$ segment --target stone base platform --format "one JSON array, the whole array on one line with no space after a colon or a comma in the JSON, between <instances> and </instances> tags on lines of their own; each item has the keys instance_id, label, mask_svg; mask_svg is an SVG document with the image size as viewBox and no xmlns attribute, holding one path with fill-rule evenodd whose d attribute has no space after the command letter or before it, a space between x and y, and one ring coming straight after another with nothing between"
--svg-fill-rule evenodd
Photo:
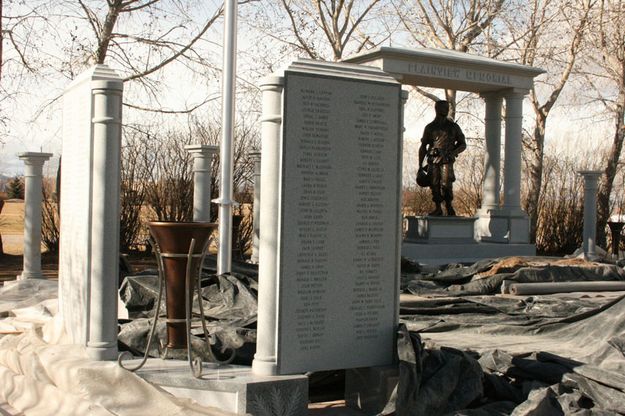
<instances>
[{"instance_id":1,"label":"stone base platform","mask_svg":"<svg viewBox=\"0 0 625 416\"><path fill-rule=\"evenodd\" d=\"M402 248L401 252L402 256L419 263L431 265L440 265L452 263L473 263L482 259L503 257L508 256L535 256L536 252L535 244L515 244L474 242L466 244L439 244L415 243L406 241L402 243Z\"/></svg>"},{"instance_id":2,"label":"stone base platform","mask_svg":"<svg viewBox=\"0 0 625 416\"><path fill-rule=\"evenodd\" d=\"M474 232L476 217L440 216L408 216L404 218L406 230L405 240L411 242L433 244L468 244L475 243Z\"/></svg>"},{"instance_id":3,"label":"stone base platform","mask_svg":"<svg viewBox=\"0 0 625 416\"><path fill-rule=\"evenodd\" d=\"M279 376L262 376L252 375L250 367L231 365L217 367L213 364L204 363L204 374L200 380L193 377L186 361L174 360L149 359L142 369L135 373L145 380L162 388L177 397L192 399L200 405L218 408L228 412L242 415L251 414L258 416L281 414L292 416L307 416L308 394L308 378L303 375ZM128 360L128 367L138 364L140 360Z\"/></svg>"},{"instance_id":4,"label":"stone base platform","mask_svg":"<svg viewBox=\"0 0 625 416\"><path fill-rule=\"evenodd\" d=\"M535 245L526 243L511 243L509 238L487 240L477 237L480 231L475 229L478 217L417 216L408 216L404 218L405 234L401 252L402 256L420 263L435 266L452 263L472 263L483 259L510 256L534 256L536 252ZM478 220L477 229L481 225Z\"/></svg>"}]
</instances>

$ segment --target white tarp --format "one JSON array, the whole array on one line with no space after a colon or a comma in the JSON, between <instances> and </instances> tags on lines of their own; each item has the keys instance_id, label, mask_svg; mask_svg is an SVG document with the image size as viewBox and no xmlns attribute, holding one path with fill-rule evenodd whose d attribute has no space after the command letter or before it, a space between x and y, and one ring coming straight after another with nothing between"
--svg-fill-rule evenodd
<instances>
[{"instance_id":1,"label":"white tarp","mask_svg":"<svg viewBox=\"0 0 625 416\"><path fill-rule=\"evenodd\" d=\"M56 314L56 282L43 281L20 281L0 288L0 328L3 332L0 336L0 403L7 403L13 408L28 416L77 415L93 416L116 415L138 416L143 415L175 416L180 415L223 415L228 413L196 405L188 401L179 399L123 369L114 362L98 362L88 359L82 346L67 344Z\"/></svg>"}]
</instances>

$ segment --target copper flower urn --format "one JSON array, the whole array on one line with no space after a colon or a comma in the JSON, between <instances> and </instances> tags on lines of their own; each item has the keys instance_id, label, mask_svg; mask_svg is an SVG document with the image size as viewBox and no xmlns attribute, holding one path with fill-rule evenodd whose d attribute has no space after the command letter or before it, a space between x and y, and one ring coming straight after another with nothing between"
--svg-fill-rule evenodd
<instances>
[{"instance_id":1,"label":"copper flower urn","mask_svg":"<svg viewBox=\"0 0 625 416\"><path fill-rule=\"evenodd\" d=\"M204 222L178 222L156 221L148 223L150 232L159 252L166 286L167 344L167 349L183 349L187 347L186 306L190 307L202 259L210 237L217 224ZM187 275L190 275L189 282L190 287L186 291ZM189 271L187 262L191 257L191 263ZM189 252L193 240L193 252Z\"/></svg>"}]
</instances>

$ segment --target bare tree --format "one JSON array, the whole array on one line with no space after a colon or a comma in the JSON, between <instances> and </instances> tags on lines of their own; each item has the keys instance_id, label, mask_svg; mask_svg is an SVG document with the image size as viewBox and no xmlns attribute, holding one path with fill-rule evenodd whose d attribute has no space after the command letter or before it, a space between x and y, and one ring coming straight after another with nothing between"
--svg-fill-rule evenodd
<instances>
[{"instance_id":1,"label":"bare tree","mask_svg":"<svg viewBox=\"0 0 625 416\"><path fill-rule=\"evenodd\" d=\"M595 2L590 0L564 1L534 0L526 7L530 14L522 22L516 21L510 29L514 39L512 46L519 54L518 61L525 65L543 67L548 70L548 74L536 82L530 93L529 99L534 113L534 124L529 135L524 137L524 147L526 152L527 174L530 179L523 207L530 217L530 232L532 241L536 240L537 223L541 217L539 210L543 176L544 144L548 117L573 73L589 23L589 15Z\"/></svg>"},{"instance_id":2,"label":"bare tree","mask_svg":"<svg viewBox=\"0 0 625 416\"><path fill-rule=\"evenodd\" d=\"M48 179L44 181L43 187L42 210L42 222L41 226L42 230L42 243L50 253L57 253L59 249L60 235L60 221L58 209L58 197L53 190L54 190L55 186L54 182Z\"/></svg>"},{"instance_id":3,"label":"bare tree","mask_svg":"<svg viewBox=\"0 0 625 416\"><path fill-rule=\"evenodd\" d=\"M33 44L31 36L31 32L35 27L37 22L41 22L46 20L44 15L45 11L39 1L20 4L16 7L5 9L3 0L0 0L0 76L4 73L3 68L6 62L14 62L23 69L31 72L35 70L34 61L38 59L36 56L39 52ZM3 44L6 39L9 48L6 51ZM4 56L7 51L9 56ZM17 68L13 70L19 72Z\"/></svg>"},{"instance_id":4,"label":"bare tree","mask_svg":"<svg viewBox=\"0 0 625 416\"><path fill-rule=\"evenodd\" d=\"M145 232L145 226L142 222L142 218L143 208L146 201L146 189L148 184L143 174L142 164L136 162L141 160L141 154L147 150L143 146L142 138L143 132L136 129L127 127L123 129L124 138L122 150L121 165L120 210L120 251L127 252L137 248L148 237L141 234Z\"/></svg>"},{"instance_id":5,"label":"bare tree","mask_svg":"<svg viewBox=\"0 0 625 416\"><path fill-rule=\"evenodd\" d=\"M583 193L582 184L576 172L577 161L555 154L551 156L545 156L544 163L545 178L548 178L543 185L543 194L540 200L541 205L539 211L541 216L538 226L536 238L536 247L538 252L544 255L561 255L573 253L582 244L583 218Z\"/></svg>"},{"instance_id":6,"label":"bare tree","mask_svg":"<svg viewBox=\"0 0 625 416\"><path fill-rule=\"evenodd\" d=\"M490 45L494 42L492 38L491 27L502 12L506 0L429 0L425 1L417 0L393 0L393 4L396 10L396 14L411 43L423 47L431 47L455 50L461 52L477 52L488 55ZM454 119L457 99L455 90L447 89L445 92L447 101L451 103L450 116ZM439 99L437 96L421 88L415 88L419 93L435 101Z\"/></svg>"},{"instance_id":7,"label":"bare tree","mask_svg":"<svg viewBox=\"0 0 625 416\"><path fill-rule=\"evenodd\" d=\"M606 238L605 228L610 215L610 199L622 151L625 134L625 4L619 0L601 0L600 4L592 18L592 37L591 44L596 49L589 53L588 71L586 79L591 87L595 100L601 104L613 120L614 130L611 147L606 157L604 170L600 182L598 201L597 243L605 246Z\"/></svg>"},{"instance_id":8,"label":"bare tree","mask_svg":"<svg viewBox=\"0 0 625 416\"><path fill-rule=\"evenodd\" d=\"M0 83L1 81L2 75L3 53L3 48L4 36L3 29L4 25L3 24L3 0L0 0Z\"/></svg>"},{"instance_id":9,"label":"bare tree","mask_svg":"<svg viewBox=\"0 0 625 416\"><path fill-rule=\"evenodd\" d=\"M375 32L374 12L382 0L281 0L277 2L266 1L263 7L264 13L261 19L252 24L257 30L261 30L269 38L273 38L277 43L287 47L290 51L294 51L312 59L340 60L348 53L356 53L364 48L376 45L389 35L379 32Z\"/></svg>"},{"instance_id":10,"label":"bare tree","mask_svg":"<svg viewBox=\"0 0 625 416\"><path fill-rule=\"evenodd\" d=\"M467 139L467 150L463 153L463 157L458 159L455 163L454 168L457 173L457 181L454 185L454 204L459 215L474 216L481 205L484 174L484 165L483 161L484 145L484 141L476 138L468 138Z\"/></svg>"},{"instance_id":11,"label":"bare tree","mask_svg":"<svg viewBox=\"0 0 625 416\"><path fill-rule=\"evenodd\" d=\"M87 55L76 61L78 68L68 65L71 77L85 65L108 63L123 74L124 81L138 81L151 96L152 102L158 103L158 78L159 72L172 62L181 62L189 69L205 76L214 69L211 63L206 58L206 51L195 48L224 11L222 6L209 11L200 6L202 2L197 2L196 9L191 9L193 1L173 0L108 0L104 2L89 0L77 0L78 9L75 2L65 3L67 14L71 19L79 21L83 25L72 38L75 43L74 50L82 51ZM136 109L159 111L152 107L147 108L134 104L125 103ZM79 36L85 32L83 27L88 27L92 36ZM197 21L195 14L205 16ZM192 111L196 106L180 111Z\"/></svg>"},{"instance_id":12,"label":"bare tree","mask_svg":"<svg viewBox=\"0 0 625 416\"><path fill-rule=\"evenodd\" d=\"M55 27L51 27L46 16L48 12L46 5L42 0L33 0L26 2L5 2L0 0L0 106L7 108L14 105L16 96L25 90L24 83L25 79L37 72L45 65L48 58L47 53L43 47L42 33L55 33ZM5 125L10 123L7 112L0 108L0 124ZM0 135L0 144L5 142L5 135Z\"/></svg>"}]
</instances>

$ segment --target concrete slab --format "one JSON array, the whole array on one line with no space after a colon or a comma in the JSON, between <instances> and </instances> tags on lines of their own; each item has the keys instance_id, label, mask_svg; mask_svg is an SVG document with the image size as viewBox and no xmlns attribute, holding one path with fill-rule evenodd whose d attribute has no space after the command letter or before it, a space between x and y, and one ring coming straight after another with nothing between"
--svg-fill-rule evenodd
<instances>
[{"instance_id":1,"label":"concrete slab","mask_svg":"<svg viewBox=\"0 0 625 416\"><path fill-rule=\"evenodd\" d=\"M189 398L201 405L213 407L236 414L251 414L258 416L277 414L292 416L302 416L307 414L308 394L308 378L303 375L277 376L258 376L252 374L251 367L232 365L219 366L209 363L203 363L204 374L200 380L192 376L187 361L174 360L149 359L143 368L135 373L143 379L162 388L177 397ZM130 360L127 365L132 366L139 362Z\"/></svg>"}]
</instances>

